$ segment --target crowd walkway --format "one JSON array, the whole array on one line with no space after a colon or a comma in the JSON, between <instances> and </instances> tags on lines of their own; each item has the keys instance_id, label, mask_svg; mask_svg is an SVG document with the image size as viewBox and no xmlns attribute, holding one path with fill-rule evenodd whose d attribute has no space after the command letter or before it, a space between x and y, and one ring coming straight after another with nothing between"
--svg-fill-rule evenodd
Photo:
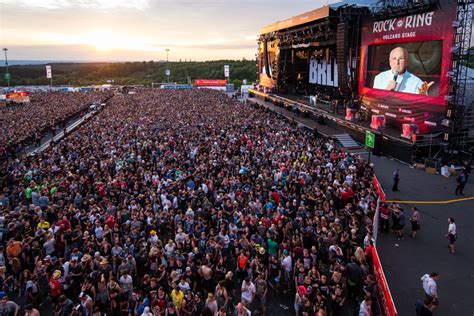
<instances>
[{"instance_id":1,"label":"crowd walkway","mask_svg":"<svg viewBox=\"0 0 474 316\"><path fill-rule=\"evenodd\" d=\"M438 288L440 303L435 315L474 315L474 270L473 266L474 258L474 200L462 201L445 204L402 204L408 218L405 227L405 236L401 241L393 234L379 234L377 243L387 279L391 289L393 297L400 315L414 315L414 308L415 300L423 298L423 291L420 279L425 273L436 272L441 276L438 282ZM474 196L473 181L471 177L464 190L465 196L458 196L454 194L456 183L456 177L446 178L440 175L429 174L422 170L418 170L385 157L373 157L374 168L389 200L432 201L447 201ZM456 221L458 236L456 243L456 254L452 255L447 247L448 243L445 237L448 227L447 217L453 217ZM410 223L408 219L411 215L412 206L417 206L421 214L421 229L414 240L410 236ZM391 192L393 172L398 167L400 175L399 192Z\"/></svg>"}]
</instances>

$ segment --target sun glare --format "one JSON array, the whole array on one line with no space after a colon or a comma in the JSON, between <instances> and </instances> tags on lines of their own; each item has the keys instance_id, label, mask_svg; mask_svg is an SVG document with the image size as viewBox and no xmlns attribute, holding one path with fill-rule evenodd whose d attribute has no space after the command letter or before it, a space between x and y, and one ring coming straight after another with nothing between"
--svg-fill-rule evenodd
<instances>
[{"instance_id":1,"label":"sun glare","mask_svg":"<svg viewBox=\"0 0 474 316\"><path fill-rule=\"evenodd\" d=\"M89 34L88 39L89 44L93 46L98 50L109 50L113 49L126 48L126 41L115 34L111 32L101 31L102 32L97 32Z\"/></svg>"}]
</instances>

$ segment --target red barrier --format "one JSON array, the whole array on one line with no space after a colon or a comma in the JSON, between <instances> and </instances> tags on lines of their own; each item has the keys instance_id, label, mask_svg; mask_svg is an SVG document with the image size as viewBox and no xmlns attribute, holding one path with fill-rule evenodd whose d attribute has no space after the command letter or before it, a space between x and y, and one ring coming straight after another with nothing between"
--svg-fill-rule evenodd
<instances>
[{"instance_id":1,"label":"red barrier","mask_svg":"<svg viewBox=\"0 0 474 316\"><path fill-rule=\"evenodd\" d=\"M194 81L195 86L226 86L227 82L226 80L210 80L202 79L198 79Z\"/></svg>"},{"instance_id":2,"label":"red barrier","mask_svg":"<svg viewBox=\"0 0 474 316\"><path fill-rule=\"evenodd\" d=\"M384 192L380 184L380 183L375 175L374 174L373 181L377 191L377 193L384 202L386 199L385 193Z\"/></svg>"},{"instance_id":3,"label":"red barrier","mask_svg":"<svg viewBox=\"0 0 474 316\"><path fill-rule=\"evenodd\" d=\"M18 91L20 92L8 93L5 96L7 102L25 103L30 102L29 93L25 91Z\"/></svg>"},{"instance_id":4,"label":"red barrier","mask_svg":"<svg viewBox=\"0 0 474 316\"><path fill-rule=\"evenodd\" d=\"M390 292L380 260L375 246L372 249L372 255L374 271L374 276L378 285L379 299L378 298L380 308L383 316L394 316L398 315L393 299Z\"/></svg>"}]
</instances>

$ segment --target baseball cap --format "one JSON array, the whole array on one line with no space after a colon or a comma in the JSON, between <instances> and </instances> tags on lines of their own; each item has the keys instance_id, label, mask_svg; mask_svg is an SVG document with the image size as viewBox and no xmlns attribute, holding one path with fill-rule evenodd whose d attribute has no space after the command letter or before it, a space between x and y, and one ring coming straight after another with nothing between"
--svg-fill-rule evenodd
<instances>
[{"instance_id":1,"label":"baseball cap","mask_svg":"<svg viewBox=\"0 0 474 316\"><path fill-rule=\"evenodd\" d=\"M0 291L0 300L6 298L7 297L6 293L2 291L1 293Z\"/></svg>"}]
</instances>

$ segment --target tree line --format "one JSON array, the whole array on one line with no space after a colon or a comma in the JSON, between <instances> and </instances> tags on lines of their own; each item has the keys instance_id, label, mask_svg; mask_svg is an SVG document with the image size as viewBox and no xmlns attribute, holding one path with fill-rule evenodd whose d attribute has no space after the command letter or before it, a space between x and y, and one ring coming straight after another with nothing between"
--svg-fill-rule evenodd
<instances>
[{"instance_id":1,"label":"tree line","mask_svg":"<svg viewBox=\"0 0 474 316\"><path fill-rule=\"evenodd\" d=\"M230 79L236 86L240 86L245 78L250 83L256 80L256 62L244 60L225 60L200 62L186 61L173 62L153 61L110 63L52 63L53 85L69 85L74 86L81 85L104 84L113 80L113 84L124 85L140 84L145 85L167 82L166 69L170 70L171 74L169 78L171 82L184 83L192 82L196 79L224 79L224 65L230 65ZM49 85L51 80L46 78L45 65L17 65L8 67L11 75L10 85ZM6 67L0 67L1 76L0 85L7 86L4 76Z\"/></svg>"}]
</instances>

